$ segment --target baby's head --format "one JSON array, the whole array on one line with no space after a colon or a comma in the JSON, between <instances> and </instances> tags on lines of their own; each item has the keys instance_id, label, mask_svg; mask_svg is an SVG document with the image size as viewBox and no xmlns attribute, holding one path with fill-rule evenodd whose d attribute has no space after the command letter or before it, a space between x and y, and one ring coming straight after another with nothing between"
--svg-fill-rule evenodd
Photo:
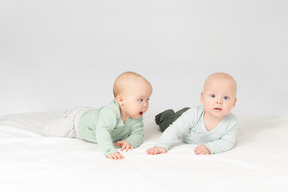
<instances>
[{"instance_id":1,"label":"baby's head","mask_svg":"<svg viewBox=\"0 0 288 192\"><path fill-rule=\"evenodd\" d=\"M236 95L237 91L237 85L235 80L231 75L224 73L213 73L207 77L203 87L203 91L201 93L201 101L204 105L206 114L220 119L231 112L232 108L235 106L237 99Z\"/></svg>"},{"instance_id":2,"label":"baby's head","mask_svg":"<svg viewBox=\"0 0 288 192\"><path fill-rule=\"evenodd\" d=\"M149 99L152 93L152 87L150 83L142 76L134 72L124 72L117 77L114 83L113 90L113 92L115 99L119 105L121 112L122 117L131 117L135 119L137 119L141 117L147 110L149 106Z\"/></svg>"}]
</instances>

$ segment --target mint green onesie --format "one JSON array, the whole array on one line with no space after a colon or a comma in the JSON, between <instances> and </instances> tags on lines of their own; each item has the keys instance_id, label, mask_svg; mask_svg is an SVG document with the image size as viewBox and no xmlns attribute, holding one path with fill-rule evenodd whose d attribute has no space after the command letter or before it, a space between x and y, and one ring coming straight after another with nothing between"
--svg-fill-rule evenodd
<instances>
[{"instance_id":1,"label":"mint green onesie","mask_svg":"<svg viewBox=\"0 0 288 192\"><path fill-rule=\"evenodd\" d=\"M97 109L93 109L86 112L81 116L78 127L79 137L84 140L96 143L100 146L105 156L118 151L112 142L123 140L128 142L134 148L140 146L143 140L144 135L143 126L143 119L142 117L138 119L128 118L124 124L121 117L120 110L118 103L114 100L107 105Z\"/></svg>"}]
</instances>

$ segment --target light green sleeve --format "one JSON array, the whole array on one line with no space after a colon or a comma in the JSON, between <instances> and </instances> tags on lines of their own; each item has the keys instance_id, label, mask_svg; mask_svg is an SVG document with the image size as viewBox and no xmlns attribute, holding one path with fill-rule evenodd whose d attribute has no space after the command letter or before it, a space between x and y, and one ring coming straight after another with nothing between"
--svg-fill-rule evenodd
<instances>
[{"instance_id":1,"label":"light green sleeve","mask_svg":"<svg viewBox=\"0 0 288 192\"><path fill-rule=\"evenodd\" d=\"M238 120L234 117L230 118L232 119L227 118L222 121L224 121L223 124L224 124L226 128L222 130L222 136L221 138L211 142L205 143L205 144L211 153L212 154L214 154L223 152L227 151L231 149L235 146L236 139L238 126Z\"/></svg>"},{"instance_id":2,"label":"light green sleeve","mask_svg":"<svg viewBox=\"0 0 288 192\"><path fill-rule=\"evenodd\" d=\"M106 156L112 153L118 152L118 151L114 146L113 141L111 136L111 132L112 132L117 123L117 119L118 114L117 111L113 110L110 109L112 108L103 108L103 109L99 111L99 116L96 127L96 138L97 142L104 154Z\"/></svg>"},{"instance_id":3,"label":"light green sleeve","mask_svg":"<svg viewBox=\"0 0 288 192\"><path fill-rule=\"evenodd\" d=\"M144 134L143 127L143 119L141 116L141 118L137 120L133 120L133 123L131 123L131 131L130 135L123 141L127 141L133 148L135 148L141 145L143 141Z\"/></svg>"},{"instance_id":4,"label":"light green sleeve","mask_svg":"<svg viewBox=\"0 0 288 192\"><path fill-rule=\"evenodd\" d=\"M189 127L191 127L191 119L194 119L190 117L193 116L193 111L190 109L182 114L179 118L164 131L160 138L160 140L157 144L156 146L163 147L168 151L171 146L177 139L182 137L182 135L183 135L189 131Z\"/></svg>"}]
</instances>

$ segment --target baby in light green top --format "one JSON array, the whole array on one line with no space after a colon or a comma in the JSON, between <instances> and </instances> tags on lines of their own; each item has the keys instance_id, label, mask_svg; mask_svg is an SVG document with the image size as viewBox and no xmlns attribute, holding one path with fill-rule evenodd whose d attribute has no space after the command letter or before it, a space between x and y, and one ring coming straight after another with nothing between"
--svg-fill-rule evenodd
<instances>
[{"instance_id":1,"label":"baby in light green top","mask_svg":"<svg viewBox=\"0 0 288 192\"><path fill-rule=\"evenodd\" d=\"M194 150L195 154L199 155L214 154L227 151L233 148L236 140L238 120L236 116L231 113L231 111L235 106L237 99L236 95L237 91L237 85L235 80L231 75L224 73L213 73L206 78L201 95L200 99L203 105L196 107L182 109L175 113L173 110L166 110L156 116L155 121L159 125L161 130L164 131L158 143L154 147L147 150L147 154L152 155L166 153L171 147L173 143L177 138L181 139L184 143L193 144L199 144Z\"/></svg>"},{"instance_id":2,"label":"baby in light green top","mask_svg":"<svg viewBox=\"0 0 288 192\"><path fill-rule=\"evenodd\" d=\"M49 136L54 136L78 138L91 142L97 143L101 148L105 156L110 159L123 159L124 157L114 145L115 141L117 146L121 147L121 151L127 151L139 146L143 140L143 115L147 110L149 106L149 99L152 93L152 86L145 78L138 74L133 72L124 72L117 77L113 85L114 100L108 104L100 108L95 109L82 107L67 111L61 118L51 121L44 129L45 134Z\"/></svg>"}]
</instances>

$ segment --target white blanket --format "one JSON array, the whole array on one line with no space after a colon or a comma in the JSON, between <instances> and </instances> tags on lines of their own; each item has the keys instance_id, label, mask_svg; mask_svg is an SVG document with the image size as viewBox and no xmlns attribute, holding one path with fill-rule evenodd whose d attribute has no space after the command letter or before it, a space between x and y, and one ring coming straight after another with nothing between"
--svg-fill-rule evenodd
<instances>
[{"instance_id":1,"label":"white blanket","mask_svg":"<svg viewBox=\"0 0 288 192\"><path fill-rule=\"evenodd\" d=\"M230 151L221 154L200 156L194 154L193 150L196 145L188 145L177 141L167 154L152 156L146 154L146 150L154 145L162 134L154 122L154 115L147 114L144 118L145 125L144 129L145 133L144 144L130 152L123 152L125 159L116 161L105 158L97 145L76 139L48 137L43 136L43 127L50 119L60 114L54 113L29 113L0 116L0 173L1 191L10 192L28 192L101 191L145 191L149 192L156 191L214 191L228 192L243 191L274 191L288 191L288 117L267 116L240 117L239 130L236 147Z\"/></svg>"}]
</instances>

